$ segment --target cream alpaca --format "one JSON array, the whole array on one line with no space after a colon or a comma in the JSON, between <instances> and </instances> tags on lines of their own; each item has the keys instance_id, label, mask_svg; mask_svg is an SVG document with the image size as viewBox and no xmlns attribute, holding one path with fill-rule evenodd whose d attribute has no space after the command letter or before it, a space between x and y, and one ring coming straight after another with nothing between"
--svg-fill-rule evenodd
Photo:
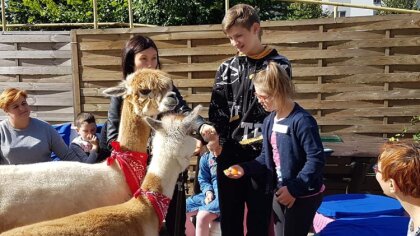
<instances>
[{"instance_id":1,"label":"cream alpaca","mask_svg":"<svg viewBox=\"0 0 420 236\"><path fill-rule=\"evenodd\" d=\"M150 200L144 195L140 195L122 204L94 209L89 211L66 217L50 221L41 222L36 224L14 229L1 235L41 235L46 236L69 235L74 235L87 236L91 235L122 236L158 236L160 220ZM180 115L171 114L163 116L161 122L147 117L147 121L156 132L153 141L153 157L146 176L141 188L141 192L151 192L164 195L170 198L172 195L178 174L185 169L188 165L195 148L195 140L188 135L195 129L194 125L200 108L198 106L191 114L184 118Z\"/></svg>"},{"instance_id":2,"label":"cream alpaca","mask_svg":"<svg viewBox=\"0 0 420 236\"><path fill-rule=\"evenodd\" d=\"M119 165L115 163L109 166L106 162L95 164L87 164L75 162L49 162L36 164L9 166L0 166L0 232L13 228L46 220L50 220L104 206L113 205L125 202L131 198L132 194ZM147 142L150 132L150 127L143 121L142 116L153 116L161 112L173 109L177 102L172 93L172 81L161 71L145 69L128 76L119 86L105 90L105 94L115 96L124 96L124 100L118 140L123 151L146 152Z\"/></svg>"}]
</instances>

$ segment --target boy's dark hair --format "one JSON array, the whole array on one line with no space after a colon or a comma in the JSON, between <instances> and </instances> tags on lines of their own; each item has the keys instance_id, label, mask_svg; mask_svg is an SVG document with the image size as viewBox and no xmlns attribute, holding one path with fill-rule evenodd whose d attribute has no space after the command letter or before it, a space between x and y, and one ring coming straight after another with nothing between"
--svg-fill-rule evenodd
<instances>
[{"instance_id":1,"label":"boy's dark hair","mask_svg":"<svg viewBox=\"0 0 420 236\"><path fill-rule=\"evenodd\" d=\"M86 122L86 123L90 124L91 123L96 123L96 121L94 115L91 113L87 113L83 112L78 114L75 120L75 126L78 128L80 128L82 124Z\"/></svg>"},{"instance_id":2,"label":"boy's dark hair","mask_svg":"<svg viewBox=\"0 0 420 236\"><path fill-rule=\"evenodd\" d=\"M231 27L236 26L240 26L245 28L248 30L250 30L254 23L260 23L260 18L259 18L257 10L255 10L252 6L245 4L238 4L228 9L222 21L222 29L225 34ZM262 33L260 29L260 37Z\"/></svg>"},{"instance_id":3,"label":"boy's dark hair","mask_svg":"<svg viewBox=\"0 0 420 236\"><path fill-rule=\"evenodd\" d=\"M135 54L136 54L149 48L153 48L156 50L157 54L157 58L158 66L156 67L160 68L159 54L158 51L157 47L153 40L148 37L140 35L135 35L128 40L122 50L122 65L123 79L124 79L130 74L134 72L135 68L135 64L134 60L135 58Z\"/></svg>"}]
</instances>

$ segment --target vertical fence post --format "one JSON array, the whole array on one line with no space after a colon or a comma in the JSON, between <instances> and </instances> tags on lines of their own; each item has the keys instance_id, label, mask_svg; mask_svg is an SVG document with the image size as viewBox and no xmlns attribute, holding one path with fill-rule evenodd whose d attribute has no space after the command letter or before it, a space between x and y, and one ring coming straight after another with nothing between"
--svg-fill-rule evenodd
<instances>
[{"instance_id":1,"label":"vertical fence post","mask_svg":"<svg viewBox=\"0 0 420 236\"><path fill-rule=\"evenodd\" d=\"M338 10L338 6L334 6L334 19L338 18L337 17Z\"/></svg>"},{"instance_id":2,"label":"vertical fence post","mask_svg":"<svg viewBox=\"0 0 420 236\"><path fill-rule=\"evenodd\" d=\"M1 0L2 16L2 30L3 32L6 31L6 24L5 9L5 0Z\"/></svg>"},{"instance_id":3,"label":"vertical fence post","mask_svg":"<svg viewBox=\"0 0 420 236\"><path fill-rule=\"evenodd\" d=\"M94 25L94 29L98 29L98 25L97 12L97 0L93 0L93 16L94 20L93 25Z\"/></svg>"},{"instance_id":4,"label":"vertical fence post","mask_svg":"<svg viewBox=\"0 0 420 236\"><path fill-rule=\"evenodd\" d=\"M225 12L226 14L229 8L229 0L225 0Z\"/></svg>"},{"instance_id":5,"label":"vertical fence post","mask_svg":"<svg viewBox=\"0 0 420 236\"><path fill-rule=\"evenodd\" d=\"M133 24L133 19L132 4L132 0L128 0L128 4L129 16L129 28L133 28L134 27Z\"/></svg>"}]
</instances>

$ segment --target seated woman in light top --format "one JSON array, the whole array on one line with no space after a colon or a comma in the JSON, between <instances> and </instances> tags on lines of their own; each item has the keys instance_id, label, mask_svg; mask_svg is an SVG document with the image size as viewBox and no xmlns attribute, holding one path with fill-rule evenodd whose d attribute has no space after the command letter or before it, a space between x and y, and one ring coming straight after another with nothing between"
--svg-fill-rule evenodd
<instances>
[{"instance_id":1,"label":"seated woman in light top","mask_svg":"<svg viewBox=\"0 0 420 236\"><path fill-rule=\"evenodd\" d=\"M87 156L79 156L74 152L70 150L56 130L49 124L43 121L30 117L30 109L26 100L28 96L26 92L15 88L10 88L3 91L0 96L0 107L8 116L8 118L0 122L0 165L15 164L26 164L50 161L52 151L62 160L71 161L89 162Z\"/></svg>"}]
</instances>

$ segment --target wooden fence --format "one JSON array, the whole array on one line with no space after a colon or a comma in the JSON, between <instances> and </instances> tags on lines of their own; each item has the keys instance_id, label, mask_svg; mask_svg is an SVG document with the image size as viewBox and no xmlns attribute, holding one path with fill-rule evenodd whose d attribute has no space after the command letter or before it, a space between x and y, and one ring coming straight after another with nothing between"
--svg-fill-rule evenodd
<instances>
[{"instance_id":1,"label":"wooden fence","mask_svg":"<svg viewBox=\"0 0 420 236\"><path fill-rule=\"evenodd\" d=\"M0 92L9 87L15 87L27 90L29 97L28 101L32 109L32 116L54 123L72 122L74 117L73 98L70 36L70 32L31 32L6 32L0 33ZM0 109L0 121L5 118L4 112Z\"/></svg>"},{"instance_id":2,"label":"wooden fence","mask_svg":"<svg viewBox=\"0 0 420 236\"><path fill-rule=\"evenodd\" d=\"M409 126L410 117L420 114L420 15L389 15L363 17L290 21L263 22L263 43L271 45L292 61L293 77L297 90L297 101L304 107L310 110L317 119L322 133L346 134L384 137L400 132L407 126L409 134L420 128ZM109 102L101 93L103 89L114 85L121 79L120 64L120 53L125 41L133 34L141 34L149 36L156 41L161 57L162 69L172 75L176 85L190 105L202 104L208 105L215 73L221 62L236 53L222 32L220 25L203 25L199 26L187 26L123 29L85 30L72 30L73 60L73 73L75 84L75 110L93 112L101 121L106 118ZM207 110L202 113L207 118Z\"/></svg>"},{"instance_id":3,"label":"wooden fence","mask_svg":"<svg viewBox=\"0 0 420 236\"><path fill-rule=\"evenodd\" d=\"M405 126L410 134L419 130L420 126L410 126L409 121L413 115L420 115L420 15L390 15L381 16L273 22L263 22L263 43L269 44L291 60L293 67L293 77L298 93L296 100L316 117L322 134L338 134L346 141L342 144L330 144L335 158L329 158L326 169L326 176L333 180L345 180L337 183L328 183L329 192L342 192L348 185L345 179L355 179L356 175L367 176L350 186L357 186L364 191L380 191L372 174L366 174L377 153L378 139L401 132ZM116 85L121 79L121 49L128 38L135 33L150 36L157 43L163 70L169 73L186 100L192 107L198 104L208 105L215 73L221 62L232 56L235 52L218 25L202 25L127 29L77 30L70 32L5 32L0 35L0 90L9 87L18 87L28 90L34 116L52 123L70 122L79 111L93 112L101 123L106 119L109 102L102 94L103 89ZM6 117L0 110L0 121ZM208 117L206 109L201 115ZM330 177L337 173L337 178Z\"/></svg>"}]
</instances>

